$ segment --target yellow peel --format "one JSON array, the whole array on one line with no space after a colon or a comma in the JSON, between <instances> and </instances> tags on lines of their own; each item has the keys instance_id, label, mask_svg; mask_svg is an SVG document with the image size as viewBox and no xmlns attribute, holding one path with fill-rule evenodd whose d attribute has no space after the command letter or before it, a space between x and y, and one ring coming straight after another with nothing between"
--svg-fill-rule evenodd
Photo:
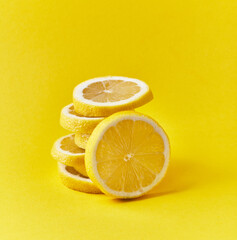
<instances>
[{"instance_id":1,"label":"yellow peel","mask_svg":"<svg viewBox=\"0 0 237 240\"><path fill-rule=\"evenodd\" d=\"M71 189L76 190L81 192L90 193L101 193L101 192L97 186L87 177L84 176L79 173L72 167L67 166L61 163L58 163L59 174L62 182L65 186Z\"/></svg>"},{"instance_id":2,"label":"yellow peel","mask_svg":"<svg viewBox=\"0 0 237 240\"><path fill-rule=\"evenodd\" d=\"M75 87L73 94L73 101L76 112L85 116L108 116L116 112L124 110L129 110L143 105L148 102L152 100L153 96L151 91L149 87L146 83L142 81L137 79L117 76L108 76L99 78L91 79L81 83Z\"/></svg>"},{"instance_id":3,"label":"yellow peel","mask_svg":"<svg viewBox=\"0 0 237 240\"><path fill-rule=\"evenodd\" d=\"M62 127L71 132L75 133L79 132L80 133L91 133L98 124L100 122L105 118L101 117L86 117L75 112L73 104L69 104L62 109L60 119L60 123Z\"/></svg>"},{"instance_id":4,"label":"yellow peel","mask_svg":"<svg viewBox=\"0 0 237 240\"><path fill-rule=\"evenodd\" d=\"M54 144L51 151L51 154L55 160L64 164L68 166L72 166L73 167L84 176L88 176L85 167L84 156L85 158L85 150L77 146L74 141L75 134L69 134L57 140Z\"/></svg>"},{"instance_id":5,"label":"yellow peel","mask_svg":"<svg viewBox=\"0 0 237 240\"><path fill-rule=\"evenodd\" d=\"M150 190L161 181L165 174L168 167L170 152L169 140L165 132L156 121L145 115L131 111L126 111L114 114L102 121L95 129L92 133L89 139L86 147L85 162L88 175L97 186L106 194L118 198L134 198L142 195Z\"/></svg>"},{"instance_id":6,"label":"yellow peel","mask_svg":"<svg viewBox=\"0 0 237 240\"><path fill-rule=\"evenodd\" d=\"M86 149L86 147L88 140L90 136L90 134L82 133L76 133L75 136L75 144L79 147L85 149Z\"/></svg>"}]
</instances>

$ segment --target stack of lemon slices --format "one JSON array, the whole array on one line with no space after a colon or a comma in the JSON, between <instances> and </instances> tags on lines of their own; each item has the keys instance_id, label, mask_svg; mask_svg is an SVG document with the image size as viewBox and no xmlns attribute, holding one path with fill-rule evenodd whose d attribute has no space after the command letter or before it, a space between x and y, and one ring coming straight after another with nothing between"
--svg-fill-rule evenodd
<instances>
[{"instance_id":1,"label":"stack of lemon slices","mask_svg":"<svg viewBox=\"0 0 237 240\"><path fill-rule=\"evenodd\" d=\"M68 130L72 133L57 140L54 144L51 152L54 159L58 160L58 167L60 176L63 183L69 188L83 192L92 193L98 193L102 192L110 196L117 198L133 198L141 196L150 190L161 181L165 174L168 166L170 152L169 141L167 135L158 123L148 116L134 111L134 109L148 102L153 98L152 93L148 85L141 80L124 77L113 76L91 79L81 83L74 88L73 95L73 103L64 107L61 112L60 123L62 127Z\"/></svg>"}]
</instances>

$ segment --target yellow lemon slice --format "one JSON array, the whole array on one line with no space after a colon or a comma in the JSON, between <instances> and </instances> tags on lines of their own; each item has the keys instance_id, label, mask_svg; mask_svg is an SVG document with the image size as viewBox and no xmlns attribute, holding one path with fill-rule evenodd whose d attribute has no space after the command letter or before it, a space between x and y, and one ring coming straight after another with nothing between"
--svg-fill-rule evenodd
<instances>
[{"instance_id":1,"label":"yellow lemon slice","mask_svg":"<svg viewBox=\"0 0 237 240\"><path fill-rule=\"evenodd\" d=\"M74 140L75 136L75 134L69 134L57 140L54 144L51 151L51 156L52 154L53 158L62 163L68 166L72 166L73 167L84 176L88 176L85 167L84 156L85 158L85 149L80 148L76 145Z\"/></svg>"},{"instance_id":2,"label":"yellow lemon slice","mask_svg":"<svg viewBox=\"0 0 237 240\"><path fill-rule=\"evenodd\" d=\"M85 162L88 175L93 182L106 194L118 198L134 198L142 195L150 190L161 181L165 174L168 166L170 151L169 141L167 135L158 123L149 117L142 114L131 111L127 111L114 114L102 121L95 129L92 133L89 139L86 147Z\"/></svg>"},{"instance_id":3,"label":"yellow lemon slice","mask_svg":"<svg viewBox=\"0 0 237 240\"><path fill-rule=\"evenodd\" d=\"M133 109L142 105L150 101L153 97L151 91L149 87L146 83L142 81L137 79L117 76L110 76L104 77L91 79L81 83L75 87L73 94L73 101L76 112L82 115L87 116L107 116L119 111Z\"/></svg>"},{"instance_id":4,"label":"yellow lemon slice","mask_svg":"<svg viewBox=\"0 0 237 240\"><path fill-rule=\"evenodd\" d=\"M84 133L91 133L99 122L100 122L105 118L101 117L86 117L74 111L74 107L73 104L69 104L62 109L60 118L60 122L61 126L67 130L68 130L75 133L77 132Z\"/></svg>"},{"instance_id":5,"label":"yellow lemon slice","mask_svg":"<svg viewBox=\"0 0 237 240\"><path fill-rule=\"evenodd\" d=\"M58 165L59 173L62 183L67 187L71 189L83 192L90 193L101 193L101 191L99 189L89 178L82 175L73 168L74 167L67 166L59 162L58 161Z\"/></svg>"},{"instance_id":6,"label":"yellow lemon slice","mask_svg":"<svg viewBox=\"0 0 237 240\"><path fill-rule=\"evenodd\" d=\"M75 144L79 147L85 149L89 138L91 134L77 133L75 135Z\"/></svg>"}]
</instances>

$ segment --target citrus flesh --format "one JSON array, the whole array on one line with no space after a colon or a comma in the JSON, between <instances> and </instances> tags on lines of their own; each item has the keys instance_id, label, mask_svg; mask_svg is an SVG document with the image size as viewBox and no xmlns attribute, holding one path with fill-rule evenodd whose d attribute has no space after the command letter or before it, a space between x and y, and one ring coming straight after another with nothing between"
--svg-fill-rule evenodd
<instances>
[{"instance_id":1,"label":"citrus flesh","mask_svg":"<svg viewBox=\"0 0 237 240\"><path fill-rule=\"evenodd\" d=\"M146 83L142 81L137 79L124 77L114 76L110 76L108 77L104 77L92 79L83 82L75 87L73 94L73 99L75 110L76 112L85 116L107 116L119 111L124 110L132 109L140 106L150 101L153 97L149 87Z\"/></svg>"},{"instance_id":2,"label":"citrus flesh","mask_svg":"<svg viewBox=\"0 0 237 240\"><path fill-rule=\"evenodd\" d=\"M88 175L98 186L104 193L119 198L132 198L140 196L153 188L164 176L168 166L170 148L167 136L159 124L149 117L142 114L130 111L126 111L113 114L98 125L92 133L88 141L86 148L85 162Z\"/></svg>"},{"instance_id":3,"label":"citrus flesh","mask_svg":"<svg viewBox=\"0 0 237 240\"><path fill-rule=\"evenodd\" d=\"M85 167L85 163L84 159L85 155L85 149L79 148L75 143L75 134L69 134L59 139L55 142L51 151L51 153L54 159L68 166L74 167L79 173L85 176L88 176Z\"/></svg>"},{"instance_id":4,"label":"citrus flesh","mask_svg":"<svg viewBox=\"0 0 237 240\"><path fill-rule=\"evenodd\" d=\"M99 102L103 103L108 102L115 102L127 99L131 97L140 91L140 87L134 82L119 80L106 80L104 81L100 81L92 83L86 88L83 91L83 96L84 98L95 102Z\"/></svg>"}]
</instances>

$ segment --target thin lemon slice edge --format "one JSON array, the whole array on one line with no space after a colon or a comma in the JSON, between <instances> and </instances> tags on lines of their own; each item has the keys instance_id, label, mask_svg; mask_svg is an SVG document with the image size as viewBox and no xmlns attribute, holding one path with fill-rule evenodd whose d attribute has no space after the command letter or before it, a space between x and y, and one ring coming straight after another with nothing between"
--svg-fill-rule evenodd
<instances>
[{"instance_id":1,"label":"thin lemon slice edge","mask_svg":"<svg viewBox=\"0 0 237 240\"><path fill-rule=\"evenodd\" d=\"M105 118L101 117L87 117L75 112L73 103L71 103L63 108L61 111L60 119L60 123L63 128L71 132L75 133L79 132L80 133L91 133L98 124L100 122Z\"/></svg>"},{"instance_id":2,"label":"thin lemon slice edge","mask_svg":"<svg viewBox=\"0 0 237 240\"><path fill-rule=\"evenodd\" d=\"M99 189L89 178L82 175L73 168L74 167L67 166L59 162L58 163L58 169L61 180L64 185L69 188L75 190L82 192L89 193L101 193L101 191Z\"/></svg>"},{"instance_id":3,"label":"thin lemon slice edge","mask_svg":"<svg viewBox=\"0 0 237 240\"><path fill-rule=\"evenodd\" d=\"M85 155L85 150L81 148L80 148L76 145L74 140L75 136L75 134L69 134L58 139L53 145L51 152L52 157L59 162L68 166L74 167L79 173L85 176L88 176L85 167L85 163L84 159Z\"/></svg>"},{"instance_id":4,"label":"thin lemon slice edge","mask_svg":"<svg viewBox=\"0 0 237 240\"><path fill-rule=\"evenodd\" d=\"M109 76L107 77L103 77L91 79L83 82L78 85L74 88L73 95L73 101L74 107L76 112L85 116L108 116L116 112L120 111L133 109L137 107L141 106L150 101L153 97L152 93L149 87L146 83L142 81L137 79L118 76Z\"/></svg>"},{"instance_id":5,"label":"thin lemon slice edge","mask_svg":"<svg viewBox=\"0 0 237 240\"><path fill-rule=\"evenodd\" d=\"M75 136L75 144L79 147L85 149L86 149L86 146L89 138L91 134L83 133L76 133Z\"/></svg>"}]
</instances>

